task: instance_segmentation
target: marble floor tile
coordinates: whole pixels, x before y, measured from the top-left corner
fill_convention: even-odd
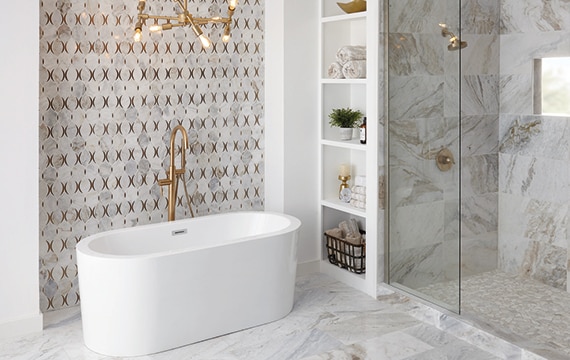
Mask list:
[[[445,318],[443,314],[400,293],[396,293],[387,288],[379,288],[380,299],[375,299],[323,274],[313,274],[297,278],[294,308],[290,314],[284,318],[271,323],[160,353],[130,359],[145,360],[293,360],[348,359],[352,360],[471,359],[484,360],[489,359],[538,360],[542,358],[518,351],[515,355],[499,356],[491,346],[483,347],[468,339],[457,337],[453,330],[446,330],[432,320]],[[80,308],[74,308],[50,312],[44,315],[44,333],[0,341],[0,360],[119,360],[124,358],[109,357],[92,352],[83,345]],[[492,335],[483,336],[467,324],[463,324],[464,328],[477,335],[478,339],[491,339]]]
[[[570,293],[544,284],[535,280],[499,271],[492,271],[481,274],[464,277],[461,284],[462,314],[462,319],[486,331],[497,335],[511,343],[545,357],[549,359],[570,359]],[[457,282],[434,284],[417,290],[430,295],[437,294],[438,298],[449,299],[455,298],[458,290]]]

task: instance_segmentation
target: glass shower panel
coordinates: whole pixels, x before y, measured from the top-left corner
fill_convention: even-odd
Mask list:
[[[460,0],[390,0],[387,7],[388,17],[387,33],[388,69],[388,235],[389,239],[388,274],[389,283],[395,286],[455,312],[459,312],[460,286],[460,104],[460,60],[461,48],[467,45],[460,40]]]

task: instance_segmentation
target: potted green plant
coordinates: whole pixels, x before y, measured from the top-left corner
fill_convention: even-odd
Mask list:
[[[363,113],[358,110],[354,110],[350,108],[341,108],[337,109],[333,109],[329,116],[330,119],[329,124],[334,127],[340,127],[340,136],[341,140],[351,140],[352,138],[353,129],[357,126],[360,120],[363,116]]]

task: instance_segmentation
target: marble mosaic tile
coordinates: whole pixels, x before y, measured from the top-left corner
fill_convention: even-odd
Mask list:
[[[187,153],[186,183],[197,215],[244,209],[264,209],[263,174],[264,158],[263,119],[264,45],[263,41],[264,1],[243,0],[236,10],[231,42],[225,45],[220,41],[221,27],[205,28],[214,42],[211,49],[203,51],[194,36],[186,27],[169,32],[145,34],[142,43],[132,42],[136,2],[60,0],[40,2],[40,103],[39,132],[40,278],[42,311],[77,305],[80,299],[74,250],[76,243],[86,236],[109,229],[165,221],[167,201],[156,184],[169,166],[169,138],[171,129],[180,123],[188,131],[190,147]],[[213,0],[208,2],[190,1],[190,9],[197,14],[221,14],[227,1]],[[176,13],[176,2],[158,0],[146,2],[149,11]],[[177,211],[178,218],[191,216],[180,193]]]

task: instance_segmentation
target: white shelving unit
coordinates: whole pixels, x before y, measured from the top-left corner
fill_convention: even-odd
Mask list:
[[[366,272],[362,274],[355,274],[330,263],[327,257],[326,240],[322,235],[320,271],[375,297],[377,284],[378,224],[379,219],[378,204],[378,107],[382,103],[378,96],[379,81],[378,72],[379,14],[378,1],[367,1],[367,11],[346,15],[338,6],[334,0],[321,0],[319,46],[320,81],[319,92],[319,137],[320,200],[319,213],[321,235],[326,230],[338,226],[340,221],[355,218],[366,233]],[[367,79],[327,79],[327,69],[336,59],[336,54],[339,48],[346,45],[365,45],[367,49]],[[335,108],[348,107],[362,111],[367,118],[367,144],[360,144],[356,129],[353,141],[341,141],[338,134],[338,128],[330,128],[328,114]],[[338,195],[340,183],[338,179],[339,166],[345,162],[351,165],[351,179],[348,183],[352,186],[357,175],[366,175],[367,201],[366,209],[359,209],[340,201]]]

